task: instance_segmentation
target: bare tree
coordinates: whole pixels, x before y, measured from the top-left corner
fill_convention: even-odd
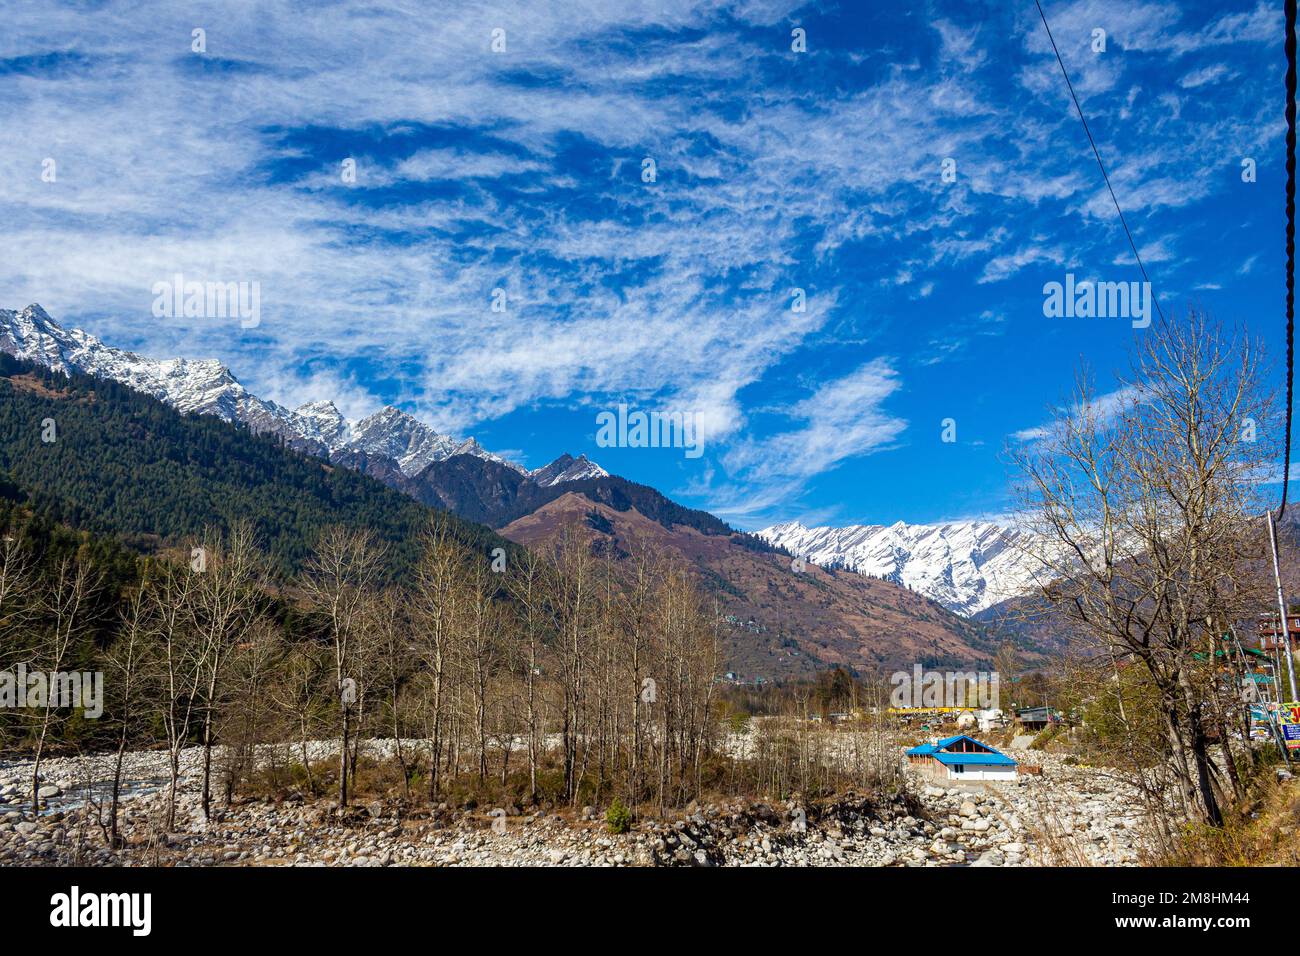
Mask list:
[[[234,525],[229,534],[207,546],[206,569],[197,577],[193,595],[194,620],[203,685],[201,733],[203,752],[201,803],[205,819],[210,819],[213,734],[229,657],[252,631],[263,611],[269,588],[264,560],[256,545],[251,525],[240,522]]]
[[[279,641],[274,623],[267,616],[259,615],[242,635],[232,652],[223,679],[225,689],[221,696],[223,704],[217,714],[219,729],[217,735],[223,744],[220,766],[224,803],[229,807],[236,792],[258,768],[258,749],[274,726],[274,705],[271,689],[282,662],[283,644]],[[267,762],[274,760],[273,749]]]
[[[121,626],[116,640],[104,656],[113,690],[112,712],[118,725],[118,738],[114,759],[106,842],[115,849],[120,845],[119,816],[123,763],[128,744],[140,739],[132,735],[138,731],[141,699],[146,695],[151,674],[147,636],[150,628],[149,616],[151,609],[143,585],[130,595],[121,613]]]
[[[36,602],[34,594],[35,579],[30,552],[24,544],[17,527],[9,527],[0,534],[0,667],[23,650],[21,642],[36,611]]]
[[[156,647],[162,673],[161,716],[167,738],[169,761],[168,799],[165,824],[167,830],[175,830],[181,751],[190,738],[204,674],[203,649],[195,628],[194,619],[197,571],[189,565],[163,557],[157,562],[145,589],[145,599],[149,604],[149,641]]]
[[[1217,826],[1223,818],[1211,759],[1208,704],[1213,695],[1215,669],[1197,665],[1197,652],[1213,651],[1225,624],[1249,615],[1259,598],[1248,564],[1259,554],[1258,535],[1250,521],[1263,510],[1257,487],[1271,457],[1272,442],[1253,440],[1251,419],[1266,422],[1271,404],[1262,392],[1257,351],[1247,342],[1228,335],[1197,314],[1149,333],[1138,350],[1131,373],[1118,392],[1099,396],[1086,376],[1080,376],[1071,408],[1060,412],[1043,435],[1012,452],[1027,480],[1026,520],[1033,532],[1024,539],[1045,572],[1045,594],[1110,661],[1138,661],[1159,694],[1165,752],[1191,817]]]
[[[281,652],[278,679],[270,692],[277,707],[292,723],[291,732],[297,738],[308,794],[315,794],[316,786],[311,765],[309,742],[324,719],[328,710],[328,700],[319,692],[322,680],[328,669],[324,651],[308,641],[285,645]]]
[[[598,605],[594,564],[587,542],[577,527],[570,527],[564,531],[553,556],[552,595],[551,605],[556,618],[558,669],[561,700],[561,738],[563,753],[564,796],[571,803],[577,803],[580,782],[584,772],[586,722],[590,700],[587,684],[590,647],[596,625]]]
[[[93,597],[102,584],[102,576],[80,556],[69,556],[58,560],[42,605],[42,616],[48,623],[48,629],[43,629],[35,645],[31,663],[32,669],[45,672],[48,677],[44,706],[40,708],[32,773],[31,790],[33,813],[39,812],[40,767],[51,729],[58,717],[58,687],[56,683],[69,661],[77,643],[88,631],[88,615]]]
[[[634,811],[643,794],[643,766],[646,744],[646,713],[655,704],[646,690],[656,684],[644,685],[645,680],[655,681],[645,673],[649,660],[653,628],[653,615],[655,582],[658,570],[649,549],[642,549],[633,558],[630,580],[622,593],[620,625],[626,636],[627,649],[626,660],[628,672],[625,692],[630,700],[632,712],[630,728],[629,777],[628,786]]]
[[[546,601],[547,587],[547,566],[532,549],[523,555],[510,575],[509,586],[520,616],[519,627],[521,632],[525,699],[525,729],[527,740],[529,776],[529,802],[536,804],[538,797],[537,777],[540,745],[539,741],[541,704],[539,685],[542,681],[542,659],[548,618]]]
[[[453,637],[463,598],[460,580],[469,562],[467,551],[453,536],[446,521],[437,515],[422,540],[422,557],[417,567],[411,600],[411,610],[415,627],[415,650],[430,683],[428,710],[428,737],[430,753],[429,798],[434,799],[438,792],[440,770],[444,754],[446,712],[451,696]]]
[[[340,712],[340,736],[338,802],[340,810],[348,805],[349,745],[352,715],[356,700],[356,679],[352,673],[354,644],[364,626],[364,615],[370,603],[386,553],[386,548],[378,544],[369,530],[332,526],[323,532],[304,573],[302,588],[307,601],[323,616],[333,652],[335,690]]]
[[[466,600],[460,604],[462,613],[458,634],[459,657],[465,667],[466,685],[469,689],[476,749],[478,757],[477,765],[480,782],[487,778],[487,715],[489,687],[498,663],[498,633],[501,627],[501,613],[495,599],[495,586],[485,559],[471,562],[465,573]]]
[[[387,729],[394,739],[396,756],[402,776],[404,795],[409,799],[410,767],[403,740],[406,730],[404,696],[416,670],[415,650],[405,596],[396,590],[387,590],[378,595],[376,609],[365,617],[369,625],[364,636],[368,656],[375,657],[376,682],[382,690]]]

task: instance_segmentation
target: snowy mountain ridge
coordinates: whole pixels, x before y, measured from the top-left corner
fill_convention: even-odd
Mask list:
[[[968,617],[1004,600],[1030,592],[1037,587],[1034,564],[1019,546],[1021,531],[986,521],[975,520],[930,525],[899,522],[889,525],[866,525],[806,527],[799,521],[782,522],[756,532],[759,537],[817,565],[842,567],[865,575],[887,579],[933,599],[955,613]]]
[[[444,435],[400,409],[388,406],[359,421],[348,421],[330,400],[311,402],[292,410],[258,397],[243,387],[226,366],[215,360],[153,359],[110,346],[81,329],[64,329],[36,303],[18,311],[0,309],[0,351],[63,373],[76,372],[112,380],[158,399],[184,413],[206,414],[247,425],[253,432],[280,435],[295,449],[331,459],[354,452],[393,459],[406,476],[414,476],[431,464],[463,453],[500,464],[526,476],[544,473],[548,484],[608,474],[583,456],[575,460],[566,454],[534,473],[485,449],[473,438],[462,440]]]

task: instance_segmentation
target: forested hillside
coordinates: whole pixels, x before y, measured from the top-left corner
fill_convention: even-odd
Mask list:
[[[10,479],[9,500],[25,499],[35,515],[79,529],[115,535],[137,550],[148,551],[212,527],[223,528],[240,518],[250,522],[279,573],[288,574],[298,570],[321,529],[332,523],[368,528],[389,545],[392,571],[409,568],[415,554],[415,539],[432,514],[431,509],[370,478],[285,449],[274,437],[259,436],[208,416],[185,416],[155,400],[115,383],[74,374],[70,377],[0,354],[0,476]],[[477,551],[512,546],[486,528],[448,516],[456,535]]]

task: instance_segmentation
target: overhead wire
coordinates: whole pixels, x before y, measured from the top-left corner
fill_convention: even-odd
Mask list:
[[[1139,251],[1120,205],[1101,156],[1052,33],[1040,0],[1035,0],[1036,5],[1045,30],[1091,148],[1139,268],[1144,279],[1152,290],[1152,300],[1163,325],[1166,320]],[[1293,4],[1295,0],[1287,0]]]

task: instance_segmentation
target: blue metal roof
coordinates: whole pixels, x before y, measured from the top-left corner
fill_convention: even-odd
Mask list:
[[[941,763],[945,765],[965,765],[969,764],[978,765],[1016,766],[1016,761],[1000,753],[958,753],[936,752],[932,756]]]
[[[967,735],[962,734],[942,739],[935,744],[929,743],[919,745],[906,751],[907,755],[923,756],[930,755],[944,765],[969,764],[1004,766],[1016,766],[1016,761],[997,750]],[[946,752],[948,748],[963,740],[969,741],[981,747],[987,748],[987,752]]]

